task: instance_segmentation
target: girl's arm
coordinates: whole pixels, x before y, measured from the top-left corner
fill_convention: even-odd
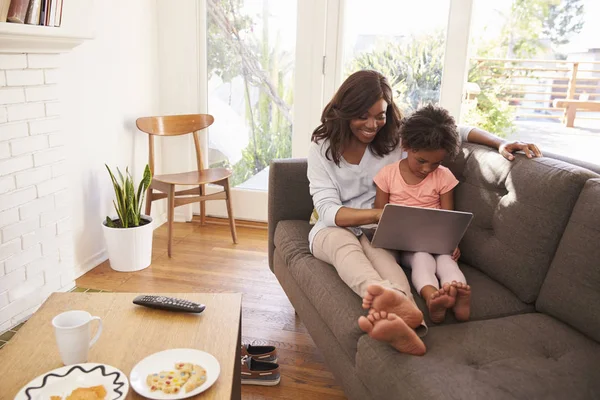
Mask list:
[[[453,189],[441,195],[440,194],[441,207],[442,209],[447,210],[454,210],[454,202],[453,193]]]
[[[383,209],[386,204],[389,203],[389,193],[386,192],[380,189],[379,186],[376,186],[376,196],[374,204],[374,208],[377,209]]]

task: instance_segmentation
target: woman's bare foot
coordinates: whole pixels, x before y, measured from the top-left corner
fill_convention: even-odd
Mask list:
[[[452,286],[456,287],[457,293],[456,302],[453,308],[453,311],[457,320],[461,321],[465,321],[469,320],[470,316],[470,300],[471,290],[470,286],[465,283],[453,281]]]
[[[410,328],[417,328],[423,321],[423,314],[406,296],[397,291],[392,289],[388,289],[378,285],[371,285],[367,288],[367,292],[363,298],[362,305],[364,309],[375,309],[375,311],[383,311],[395,314],[401,318]]]
[[[426,350],[425,344],[422,341],[416,334],[400,317],[393,313],[382,312],[374,312],[367,316],[361,316],[358,321],[360,328],[371,337],[376,340],[386,342],[400,352],[420,356],[425,354]]]
[[[456,303],[457,289],[452,287],[450,284],[444,284],[442,288],[432,293],[426,300],[429,312],[430,319],[435,323],[439,323],[443,322],[445,318],[446,310],[455,306]]]

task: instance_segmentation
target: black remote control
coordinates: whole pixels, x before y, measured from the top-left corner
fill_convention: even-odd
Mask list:
[[[170,311],[181,312],[200,313],[204,311],[205,305],[193,302],[183,299],[153,295],[139,295],[132,301],[135,304],[152,308]]]

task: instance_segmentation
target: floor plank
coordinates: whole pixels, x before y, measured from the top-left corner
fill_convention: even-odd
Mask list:
[[[267,249],[267,232],[264,225],[253,223],[238,227],[238,245],[232,243],[228,225],[212,218],[204,227],[195,221],[191,223],[175,223],[172,259],[167,256],[167,230],[165,224],[154,232],[152,265],[147,269],[133,273],[124,273],[112,271],[107,260],[77,280],[77,286],[119,292],[170,292],[174,293],[195,292],[243,292],[242,333],[243,342],[277,346],[282,374],[281,384],[274,387],[242,385],[242,399],[305,399],[309,400],[334,399],[345,399],[343,392],[337,384],[306,329],[297,316],[275,277],[268,268]]]

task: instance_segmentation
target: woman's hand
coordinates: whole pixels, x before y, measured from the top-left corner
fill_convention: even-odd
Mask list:
[[[461,255],[460,249],[457,247],[454,251],[451,256],[454,261],[457,262]]]
[[[506,141],[499,145],[498,152],[510,161],[514,160],[515,156],[511,153],[518,151],[523,151],[528,158],[537,157],[542,157],[542,154],[538,147],[534,144],[521,142],[522,141],[512,141],[510,142]]]

